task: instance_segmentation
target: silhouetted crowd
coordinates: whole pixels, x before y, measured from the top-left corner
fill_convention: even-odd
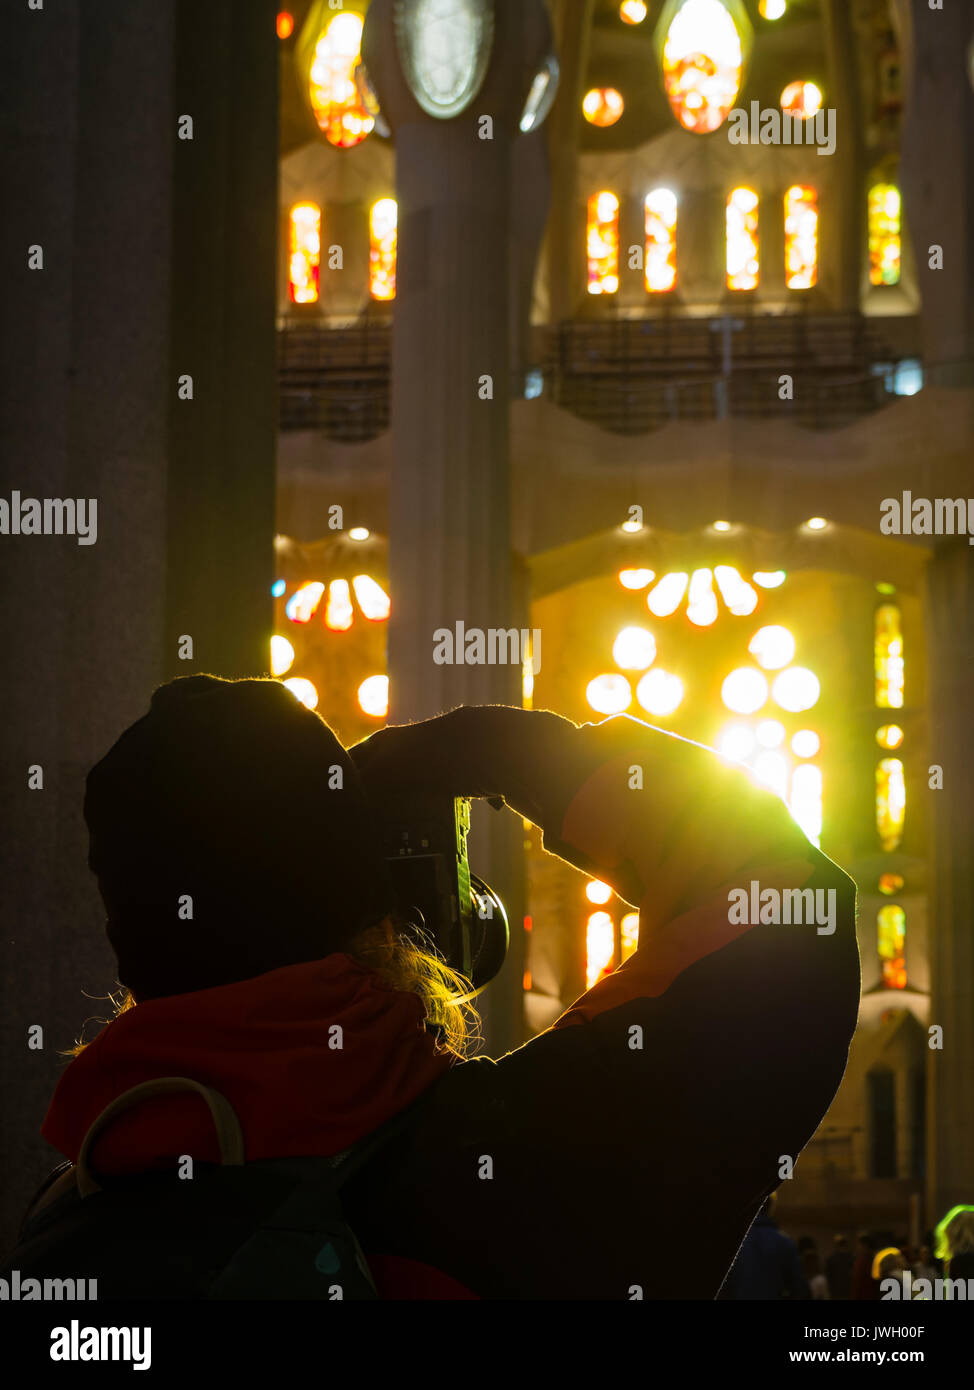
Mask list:
[[[901,1279],[904,1298],[925,1297],[914,1288],[917,1281],[974,1279],[974,1208],[966,1208],[950,1225],[939,1247],[933,1231],[927,1231],[921,1244],[911,1244],[905,1235],[896,1235],[890,1230],[864,1230],[853,1240],[845,1233],[835,1234],[829,1253],[823,1254],[815,1237],[803,1236],[796,1240],[781,1229],[774,1217],[774,1196],[770,1197],[749,1231],[719,1296],[725,1300],[841,1300],[868,1301],[890,1296],[889,1279]],[[908,1271],[912,1281],[902,1281]]]

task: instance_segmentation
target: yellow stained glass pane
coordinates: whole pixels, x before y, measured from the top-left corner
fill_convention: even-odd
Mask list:
[[[902,989],[906,987],[907,981],[905,962],[905,948],[906,918],[904,908],[889,903],[879,910],[877,922],[878,934],[878,947],[884,984],[890,989]]]
[[[875,647],[874,658],[875,680],[875,701],[878,708],[902,708],[904,703],[904,649],[899,608],[893,604],[883,604],[875,612]]]
[[[889,852],[898,848],[902,838],[905,816],[905,788],[904,765],[900,759],[881,759],[876,772],[876,821],[879,838],[883,850]]]
[[[868,242],[870,283],[875,286],[894,285],[900,281],[901,255],[901,202],[899,190],[892,184],[877,184],[870,189],[868,196]]]

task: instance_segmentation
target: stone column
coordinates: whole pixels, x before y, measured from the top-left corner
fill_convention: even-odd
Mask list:
[[[551,172],[552,208],[545,248],[549,294],[549,318],[552,325],[571,319],[585,296],[585,222],[578,217],[577,179],[582,96],[588,61],[594,0],[552,0],[552,18],[561,71],[559,92],[549,119],[547,134]]]
[[[967,386],[974,384],[974,277],[969,273],[974,252],[974,98],[965,57],[972,38],[971,9],[965,5],[945,5],[942,9],[932,10],[925,0],[895,0],[903,59],[904,117],[901,150],[901,180],[904,213],[911,231],[921,299],[924,368],[926,385]],[[929,268],[929,247],[943,248],[943,269]]]
[[[509,441],[512,273],[509,227],[514,143],[532,80],[551,47],[547,18],[541,0],[495,0],[491,55],[483,83],[460,112],[445,118],[425,111],[409,85],[395,23],[393,0],[374,0],[366,18],[363,59],[395,141],[399,222],[392,366],[393,474],[390,493],[390,588],[393,605],[389,633],[390,717],[393,722],[426,717],[460,704],[521,703],[521,670],[517,664],[462,664],[462,649],[452,664],[434,663],[434,633],[447,628],[507,629],[520,625],[512,585]],[[515,934],[520,930],[522,857],[514,818],[477,814],[473,847],[474,866],[506,899]],[[522,1040],[521,975],[510,962],[485,1001],[485,1032],[494,1051]]]
[[[835,155],[836,170],[830,219],[820,220],[822,248],[833,247],[838,291],[837,309],[847,312],[858,312],[865,239],[865,189],[862,116],[856,47],[857,38],[852,21],[851,7],[846,0],[826,0],[823,8],[830,89],[825,93],[825,106],[836,108],[837,134]]]
[[[66,2],[41,9],[7,5],[0,20],[0,83],[15,118],[2,141],[3,185],[14,191],[4,215],[5,312],[0,317],[0,495],[97,499],[97,541],[80,547],[72,536],[0,536],[0,710],[0,865],[4,926],[0,972],[0,1112],[0,1246],[10,1242],[30,1194],[58,1157],[38,1137],[50,1095],[86,1017],[107,1018],[113,973],[81,812],[85,773],[128,724],[145,712],[152,689],[176,664],[168,630],[194,634],[198,661],[179,666],[236,675],[258,669],[266,652],[273,517],[273,314],[276,199],[276,45],[273,6],[266,0],[247,6],[130,0],[122,6]],[[177,402],[174,371],[194,373],[194,401]],[[194,115],[194,145],[176,142],[178,114]],[[31,245],[43,247],[43,270],[27,270]],[[43,1027],[43,1049],[26,1047],[31,1025]],[[30,765],[43,769],[43,789],[28,790]]]
[[[931,977],[931,1024],[943,1028],[943,1048],[928,1052],[927,1151],[927,1222],[933,1225],[953,1204],[972,1201],[971,1185],[974,1180],[974,860],[970,842],[974,813],[974,662],[974,548],[961,541],[941,544],[927,568],[926,608],[929,684],[929,760],[943,768],[943,789],[921,791],[929,798],[930,870],[929,942]]]

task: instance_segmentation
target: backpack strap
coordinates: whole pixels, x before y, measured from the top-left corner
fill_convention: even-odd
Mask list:
[[[403,1130],[422,1101],[422,1097],[342,1153],[328,1157],[266,1160],[247,1166],[290,1178],[291,1186],[282,1201],[260,1219],[211,1283],[204,1297],[214,1301],[265,1298],[278,1299],[329,1299],[335,1297],[373,1300],[379,1297],[366,1258],[354,1233],[345,1220],[340,1196],[343,1184]]]
[[[222,1165],[240,1166],[245,1162],[245,1148],[242,1128],[233,1106],[221,1093],[187,1077],[163,1077],[136,1085],[115,1098],[96,1118],[87,1131],[78,1154],[75,1172],[78,1191],[83,1199],[102,1189],[91,1166],[90,1155],[95,1141],[117,1117],[142,1101],[163,1095],[189,1092],[200,1095],[206,1102],[215,1126],[220,1149],[220,1161]]]

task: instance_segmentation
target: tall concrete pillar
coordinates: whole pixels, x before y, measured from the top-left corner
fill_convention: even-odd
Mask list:
[[[546,251],[550,322],[555,325],[572,318],[585,295],[585,235],[584,218],[580,216],[577,194],[579,141],[583,89],[588,65],[594,0],[552,0],[552,18],[561,71],[558,96],[552,109],[547,131],[551,173],[552,209],[546,244]]]
[[[507,629],[521,624],[512,584],[509,441],[512,263],[509,235],[514,144],[533,82],[551,50],[550,30],[542,0],[457,0],[449,14],[433,21],[415,0],[373,0],[364,25],[363,60],[395,142],[398,216],[397,291],[393,322],[392,387],[393,473],[390,492],[390,588],[393,604],[389,634],[390,716],[393,722],[430,716],[459,704],[521,702],[521,668],[516,664],[464,664],[462,648],[449,665],[434,662],[434,634],[443,629]],[[512,818],[485,811],[475,825],[474,866],[507,899],[515,937],[519,938],[523,871],[520,828]],[[485,1032],[493,1050],[521,1041],[521,979],[515,955],[485,1001]]]
[[[932,1225],[955,1203],[971,1203],[974,1180],[974,861],[970,840],[974,814],[974,669],[974,549],[963,540],[940,545],[927,569],[926,609],[929,685],[929,760],[943,768],[943,788],[921,792],[929,798],[931,1024],[943,1029],[943,1048],[928,1051],[927,1220]]]
[[[865,244],[865,202],[864,143],[856,39],[851,8],[846,0],[826,0],[823,10],[830,91],[826,95],[826,107],[836,107],[838,132],[835,154],[836,176],[833,199],[834,217],[827,221],[822,240],[833,247],[838,297],[836,308],[846,312],[858,312],[860,304],[860,286]]]
[[[911,233],[921,297],[923,353],[926,384],[953,387],[974,385],[974,277],[969,273],[974,253],[974,97],[965,56],[974,35],[974,21],[970,5],[948,5],[932,10],[926,0],[895,0],[903,62],[904,110],[900,174],[904,212]],[[943,267],[930,268],[930,247],[942,247]]]
[[[69,0],[37,9],[7,5],[0,16],[0,88],[16,119],[7,123],[0,156],[8,199],[3,220],[4,313],[0,317],[0,494],[97,500],[97,541],[82,547],[67,535],[0,536],[0,878],[4,927],[0,963],[0,1245],[7,1246],[31,1192],[58,1157],[38,1137],[49,1097],[85,1018],[109,1017],[114,967],[87,853],[82,807],[85,774],[128,724],[145,712],[153,686],[178,670],[250,675],[263,666],[271,607],[275,412],[273,390],[276,185],[276,42],[273,4],[144,0],[99,5]],[[192,635],[196,659],[177,662],[173,636]],[[176,375],[193,375],[193,400],[178,400]],[[193,116],[193,142],[177,139],[178,116]],[[43,268],[27,269],[30,246],[43,249]],[[43,770],[43,787],[28,788],[28,767]],[[43,1047],[27,1047],[32,1025],[43,1028]]]

